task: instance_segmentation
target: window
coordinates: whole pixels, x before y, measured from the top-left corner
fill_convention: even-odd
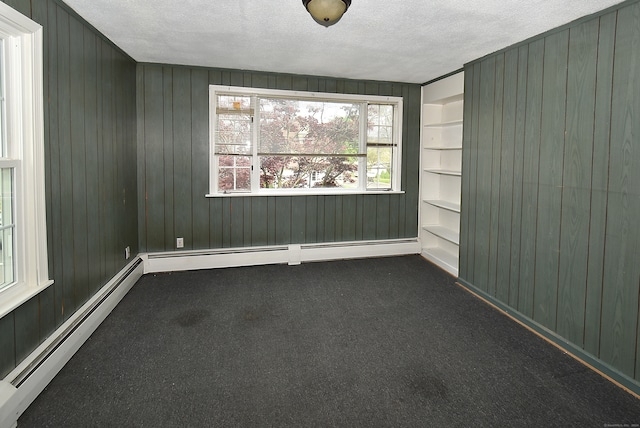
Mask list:
[[[400,190],[400,178],[402,97],[361,96],[234,87],[210,86],[211,124],[210,195],[261,194],[318,194],[358,192],[384,192]]]
[[[48,277],[44,184],[43,104],[42,75],[42,27],[0,1],[0,318],[52,283]]]

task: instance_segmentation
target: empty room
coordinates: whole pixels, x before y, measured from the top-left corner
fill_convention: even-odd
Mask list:
[[[532,426],[640,426],[640,0],[538,0],[531,2],[320,0],[191,0],[1,0],[0,11],[0,428],[114,426]]]

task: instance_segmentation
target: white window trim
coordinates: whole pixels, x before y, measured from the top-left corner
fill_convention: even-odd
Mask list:
[[[209,150],[209,192],[205,197],[231,197],[294,196],[327,195],[380,194],[403,194],[401,183],[403,97],[371,95],[314,92],[287,90],[268,89],[248,87],[240,87],[221,85],[209,85]],[[342,101],[363,101],[377,103],[391,103],[395,104],[394,121],[394,138],[397,144],[393,161],[393,178],[394,188],[388,190],[380,189],[330,189],[324,188],[315,190],[305,189],[260,189],[259,191],[222,193],[217,191],[217,181],[214,151],[215,143],[215,122],[216,118],[215,107],[217,93],[232,93],[240,95],[251,95],[299,98],[317,98],[321,100]]]
[[[12,83],[6,87],[8,100],[11,107],[7,106],[7,132],[11,132],[12,141],[17,141],[17,150],[10,154],[20,163],[15,172],[15,178],[17,194],[15,212],[16,218],[21,224],[16,226],[16,245],[13,250],[16,261],[16,283],[0,292],[0,318],[10,312],[54,282],[49,279],[47,249],[45,186],[43,92],[43,32],[41,26],[0,1],[0,34],[5,40],[5,49],[12,55],[20,59],[19,63],[13,62],[7,69],[7,79]],[[10,115],[9,110],[15,114]]]

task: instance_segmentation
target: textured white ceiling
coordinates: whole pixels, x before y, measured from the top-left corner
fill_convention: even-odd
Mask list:
[[[298,0],[63,0],[73,9],[138,62],[161,63],[278,72],[347,78],[422,83],[462,67],[465,63],[555,27],[621,2],[617,0],[376,0],[353,0],[350,8],[336,25],[326,28],[315,23]]]

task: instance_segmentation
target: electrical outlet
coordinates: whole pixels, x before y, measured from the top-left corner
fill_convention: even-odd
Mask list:
[[[184,246],[184,238],[182,237],[177,237],[176,240],[176,248],[183,248]]]
[[[130,248],[128,245],[125,249],[125,259],[129,259],[130,257]]]

